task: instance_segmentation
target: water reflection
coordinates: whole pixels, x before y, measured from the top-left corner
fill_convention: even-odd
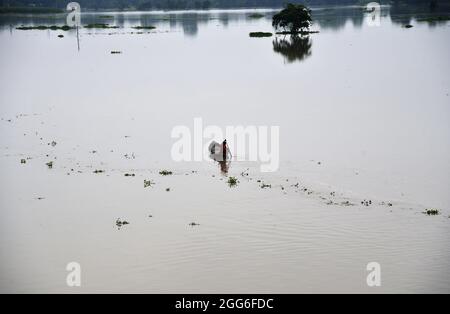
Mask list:
[[[202,25],[217,24],[225,28],[229,25],[244,22],[250,25],[259,24],[263,21],[269,21],[277,9],[263,11],[265,17],[261,19],[249,19],[249,11],[194,11],[122,13],[82,13],[82,24],[105,23],[123,28],[138,26],[155,26],[159,29],[169,28],[171,30],[181,29],[186,36],[195,37],[200,30]],[[370,17],[363,7],[349,6],[313,8],[313,27],[322,30],[340,30],[350,23],[356,28],[360,28],[365,24],[365,20]],[[443,20],[432,19],[441,16],[448,16],[448,9],[441,6],[424,6],[395,4],[391,6],[382,6],[380,14],[384,22],[388,19],[393,23],[400,26],[410,24],[414,20],[433,26],[447,22]],[[43,15],[0,15],[0,28],[4,29],[22,25],[28,26],[47,25],[64,25],[66,20],[66,14],[47,14]]]
[[[312,54],[311,47],[312,49],[312,41],[310,36],[299,36],[296,35],[288,37],[276,37],[273,41],[273,48],[274,52],[283,55],[285,59],[288,63],[292,63],[296,61],[302,61],[308,57]]]

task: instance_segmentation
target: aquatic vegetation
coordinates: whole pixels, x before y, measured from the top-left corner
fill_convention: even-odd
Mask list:
[[[261,187],[260,185],[261,189],[270,188],[272,187],[271,184],[268,184],[262,183]]]
[[[116,26],[110,26],[109,24],[103,23],[92,23],[94,24],[89,24],[84,26],[84,28],[93,29],[116,29],[120,27]]]
[[[97,169],[92,172],[96,174],[103,173],[106,171],[102,170],[97,170]]]
[[[128,225],[131,224],[127,221],[123,220],[123,222],[119,217],[116,221],[116,225],[118,228],[119,230],[122,226],[126,225]]]
[[[403,26],[405,28],[411,28],[414,26],[409,24],[408,24]]]
[[[25,159],[21,159],[21,164],[26,164],[26,160]]]
[[[416,20],[419,22],[441,22],[450,21],[450,16],[433,16],[432,17],[420,18]]]
[[[259,13],[251,13],[253,14],[249,14],[248,17],[253,19],[257,19],[262,18],[266,15]]]
[[[119,51],[111,51],[111,54],[120,54],[123,52]]]
[[[153,184],[154,186],[154,182],[150,180],[145,180],[144,178],[144,188],[148,187],[152,187]]]
[[[53,167],[53,161],[51,161],[45,164],[47,165],[49,169],[52,169]]]
[[[58,35],[58,38],[63,38],[64,36],[65,35],[60,35],[62,34]]]
[[[55,141],[53,141],[49,144],[53,147],[55,147],[57,144],[57,142]]]
[[[262,37],[271,37],[273,34],[270,32],[252,32],[248,34],[250,35],[248,36],[253,37],[259,38]]]
[[[239,182],[237,178],[235,177],[229,177],[227,182],[230,187],[236,186],[238,183]]]
[[[40,25],[38,26],[24,26],[16,27],[17,30],[54,30],[54,31],[58,30],[67,31],[71,29],[72,28],[66,25],[62,26],[55,26],[57,25],[50,26]]]
[[[166,192],[169,192],[170,190],[170,188],[166,188]]]
[[[194,222],[192,222],[188,224],[190,225],[188,226],[199,226],[200,224]]]
[[[372,204],[372,201],[371,200],[367,200],[363,199],[365,200],[361,201],[361,204],[365,206],[368,206]]]
[[[424,213],[425,214],[430,216],[433,215],[439,215],[440,213],[441,212],[437,209],[426,209]]]
[[[131,28],[135,29],[140,30],[146,29],[149,30],[157,28],[154,26],[136,26]]]
[[[136,174],[125,173],[124,176],[127,177],[134,177],[135,175]]]
[[[159,174],[165,176],[174,174],[172,172],[172,171],[165,170],[161,170],[159,173]]]

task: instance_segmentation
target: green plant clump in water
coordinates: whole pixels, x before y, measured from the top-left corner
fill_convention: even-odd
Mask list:
[[[145,29],[149,29],[148,30],[157,28],[154,26],[136,26],[131,28],[139,30]]]
[[[45,164],[47,165],[49,169],[52,169],[53,167],[53,161],[51,161]]]
[[[271,188],[271,186],[272,185],[263,183],[261,186],[262,189],[267,188]]]
[[[72,28],[67,25],[59,26],[54,25],[50,26],[41,25],[37,26],[22,26],[15,28],[18,30],[51,30],[55,31],[58,30],[67,31],[71,29]]]
[[[26,164],[26,160],[25,159],[21,159],[21,164]]]
[[[96,174],[103,173],[106,171],[102,170],[96,170],[92,172]]]
[[[237,185],[239,181],[238,181],[236,177],[229,177],[227,182],[230,187],[233,187]]]
[[[159,174],[165,176],[174,174],[172,172],[172,171],[165,170],[161,170],[159,173]]]
[[[266,15],[259,13],[253,13],[248,16],[250,18],[257,19],[262,18]]]
[[[271,37],[273,34],[270,32],[253,32],[249,33],[249,36],[252,37],[258,37],[256,38],[265,37]]]
[[[438,209],[427,209],[424,213],[430,216],[431,215],[439,215],[439,213],[440,213]]]
[[[119,51],[111,51],[111,54],[120,54],[123,52]]]
[[[93,29],[116,29],[120,27],[116,26],[110,26],[109,24],[101,23],[92,23],[94,24],[89,24],[84,26],[84,28]]]
[[[145,180],[144,178],[144,188],[149,187],[151,187],[154,183],[150,180]]]

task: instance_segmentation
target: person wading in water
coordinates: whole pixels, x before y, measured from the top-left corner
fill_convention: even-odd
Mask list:
[[[223,161],[226,161],[227,159],[227,140],[225,139],[222,144],[222,151],[223,157]]]

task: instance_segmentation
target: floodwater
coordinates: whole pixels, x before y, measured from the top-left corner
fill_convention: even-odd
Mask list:
[[[253,11],[162,12],[146,13],[83,13],[82,24],[107,23],[120,28],[108,29],[80,29],[78,39],[76,31],[16,30],[19,25],[65,25],[65,16],[0,16],[0,292],[52,292],[251,293],[350,292],[450,292],[450,95],[450,22],[420,22],[415,14],[383,7],[379,26],[370,25],[370,17],[357,7],[315,8],[313,29],[321,32],[302,39],[279,35],[266,38],[249,38],[249,32],[272,31],[270,9],[262,19],[248,18]],[[227,186],[227,177],[215,161],[175,162],[171,156],[173,127],[185,126],[194,132],[194,118],[201,118],[204,126],[279,126],[279,170],[262,174],[259,162],[231,160],[227,174],[240,180],[236,187]],[[368,287],[366,264],[377,261],[381,267],[381,287]],[[66,265],[72,261],[81,265],[81,287],[68,287]],[[427,216],[425,209],[439,209],[440,215]],[[156,29],[135,30],[133,26],[154,25]],[[162,169],[172,170],[173,175],[159,175]],[[116,226],[118,217],[129,225]],[[152,185],[144,188],[144,180],[152,180]],[[52,170],[45,164],[53,160]]]

